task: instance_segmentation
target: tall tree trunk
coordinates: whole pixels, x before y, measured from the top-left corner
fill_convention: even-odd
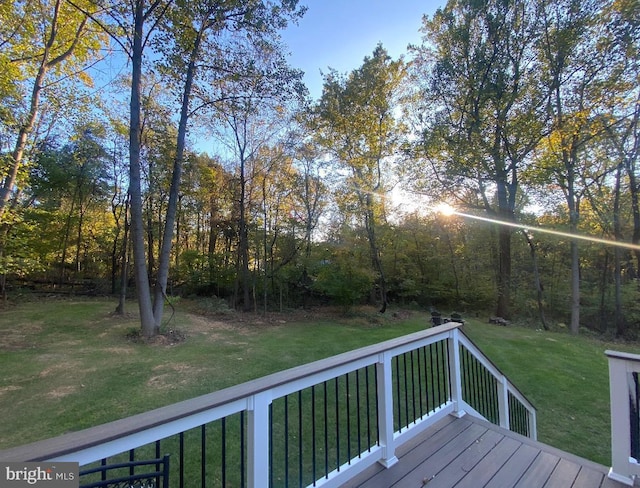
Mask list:
[[[579,332],[580,320],[580,267],[578,243],[573,239],[570,244],[571,262],[571,303],[570,308],[571,312],[570,323],[570,329],[571,333],[576,334]],[[572,224],[571,229],[575,228]]]
[[[498,230],[498,284],[497,282],[498,297],[496,313],[498,317],[502,317],[506,319],[510,319],[511,285],[511,236],[512,232],[510,227],[502,225]]]
[[[381,307],[379,311],[381,313],[385,313],[388,305],[387,299],[386,280],[377,243],[375,231],[375,218],[371,193],[366,193],[364,200],[366,205],[365,218],[365,225],[369,242],[371,256],[373,267],[378,275],[378,281],[380,288]]]
[[[615,295],[615,311],[614,318],[616,329],[616,337],[623,337],[625,333],[625,319],[623,315],[622,302],[622,268],[621,263],[623,256],[622,250],[616,245],[614,252],[614,273]],[[620,216],[621,181],[624,162],[620,162],[616,170],[614,192],[613,224],[614,230],[614,239],[620,243],[623,239],[621,227]]]
[[[534,279],[536,291],[536,295],[539,317],[542,326],[544,330],[550,330],[546,322],[543,304],[543,286],[540,277],[537,255],[535,244],[525,229],[523,230],[523,234],[528,244],[534,273]]]
[[[120,283],[119,300],[115,312],[120,315],[125,315],[125,307],[127,292],[129,265],[129,217],[128,219],[129,211],[129,197],[125,200],[124,221],[123,238],[121,248],[121,254],[120,258],[121,262],[120,277]]]
[[[151,337],[160,332],[154,320],[145,250],[145,244],[144,237],[145,233],[143,217],[140,161],[141,145],[141,91],[143,47],[144,0],[136,0],[134,6],[134,28],[133,47],[131,55],[132,67],[132,79],[131,83],[129,144],[130,172],[129,190],[131,203],[131,231],[132,239],[135,277],[142,336]]]
[[[178,209],[178,201],[180,190],[180,182],[182,178],[182,170],[187,134],[187,124],[189,120],[189,101],[191,97],[191,90],[196,70],[196,61],[200,52],[201,32],[198,32],[191,51],[182,96],[182,105],[180,109],[180,121],[178,125],[178,139],[176,145],[176,156],[173,162],[173,173],[171,177],[171,186],[169,190],[169,199],[162,238],[162,244],[158,258],[158,272],[153,297],[153,315],[156,327],[160,328],[164,306],[164,300],[167,294],[167,281],[169,277],[169,262],[171,258],[171,247],[173,240],[173,230],[176,223],[176,216]]]

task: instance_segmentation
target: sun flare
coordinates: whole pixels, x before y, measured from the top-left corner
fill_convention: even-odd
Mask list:
[[[454,215],[456,213],[456,209],[448,203],[442,202],[437,205],[434,208],[436,211],[446,217]]]

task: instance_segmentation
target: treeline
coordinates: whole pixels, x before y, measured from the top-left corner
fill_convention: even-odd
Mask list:
[[[298,71],[288,66],[277,32],[305,13],[296,1],[181,2],[136,0],[127,6],[92,0],[33,2],[28,0],[0,6],[0,80],[3,186],[0,195],[2,287],[6,294],[32,283],[63,289],[91,284],[91,292],[118,295],[121,312],[128,297],[138,298],[143,333],[156,334],[162,321],[162,306],[170,295],[218,297],[237,309],[263,311],[330,303],[348,307],[360,303],[428,307],[530,319],[543,327],[560,322],[576,333],[580,326],[624,336],[640,331],[639,287],[640,233],[637,156],[640,149],[640,25],[640,0],[452,1],[423,22],[423,42],[395,60],[379,45],[352,73],[327,72],[321,98],[310,100]],[[450,216],[436,210],[445,201],[458,211]],[[571,239],[572,233],[599,239]]]

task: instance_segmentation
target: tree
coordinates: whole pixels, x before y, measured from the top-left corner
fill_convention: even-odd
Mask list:
[[[167,18],[172,21],[166,26],[165,32],[170,33],[169,42],[161,42],[166,40],[165,36],[160,37],[159,50],[165,52],[165,73],[175,73],[183,84],[176,150],[158,267],[158,271],[154,294],[154,315],[156,327],[160,326],[165,298],[173,236],[189,118],[194,114],[190,107],[194,86],[199,69],[204,71],[204,65],[216,66],[222,45],[222,35],[225,30],[244,30],[247,36],[257,36],[252,42],[268,42],[277,30],[285,26],[289,17],[294,18],[302,14],[304,10],[297,10],[297,0],[280,2],[279,8],[273,8],[263,1],[254,0],[249,2],[237,1],[222,3],[218,1],[200,2],[195,6],[187,2],[178,2]],[[207,75],[220,78],[220,73],[217,68],[209,68]],[[241,72],[232,71],[232,76],[245,75]],[[224,73],[222,79],[227,80],[229,73]],[[205,54],[213,57],[207,60]]]
[[[536,9],[534,3],[521,0],[510,2],[499,1],[477,2],[466,0],[451,0],[430,19],[425,18],[423,28],[424,36],[422,46],[415,48],[414,79],[420,88],[417,117],[422,124],[418,152],[426,159],[425,178],[420,183],[434,194],[447,193],[460,203],[474,209],[475,201],[465,200],[465,195],[481,195],[480,207],[495,219],[514,222],[521,171],[542,136],[544,89],[537,83],[538,65],[533,49],[537,31]],[[512,227],[498,226],[497,287],[496,315],[509,318],[510,314]]]
[[[320,160],[320,151],[310,141],[300,143],[294,153],[295,160],[294,164],[298,169],[296,181],[293,186],[295,190],[293,195],[296,220],[302,223],[304,228],[303,243],[304,255],[299,283],[302,287],[303,305],[311,291],[312,280],[310,274],[310,270],[312,251],[313,234],[327,205],[328,195],[327,185],[323,183],[321,174],[324,170],[325,163]]]
[[[383,214],[385,192],[385,166],[390,164],[390,160],[397,156],[403,133],[403,125],[395,118],[396,103],[405,72],[405,66],[402,60],[393,61],[384,48],[379,44],[371,57],[365,57],[362,66],[344,77],[332,72],[325,76],[322,97],[315,108],[316,140],[332,157],[337,167],[348,172],[344,180],[346,194],[353,192],[357,199],[356,213],[360,219],[367,235],[372,266],[376,274],[380,290],[381,312],[385,312],[387,304],[386,280],[376,236],[376,228]]]
[[[601,44],[600,3],[593,1],[555,0],[544,3],[541,13],[543,23],[539,46],[542,62],[541,71],[549,86],[547,105],[549,128],[541,153],[545,158],[540,165],[548,170],[547,174],[559,187],[564,195],[568,210],[570,232],[577,232],[580,219],[580,206],[588,184],[599,176],[592,166],[594,159],[590,158],[589,145],[603,129],[603,121],[600,115],[603,99],[599,88],[606,77],[612,73],[606,69],[611,54]],[[570,329],[573,334],[578,332],[580,324],[580,262],[578,242],[571,240],[571,314]]]
[[[88,19],[86,14],[75,9],[62,0],[39,2],[26,0],[21,2],[10,2],[2,4],[3,24],[0,30],[0,45],[2,49],[0,56],[0,69],[3,73],[0,83],[0,99],[15,101],[22,94],[27,105],[17,109],[15,114],[4,114],[3,119],[11,116],[17,128],[12,151],[3,169],[0,190],[0,220],[6,212],[9,202],[16,191],[19,173],[22,167],[30,137],[38,121],[43,97],[55,98],[55,86],[59,81],[69,77],[90,81],[83,71],[94,59],[105,38],[87,27]]]

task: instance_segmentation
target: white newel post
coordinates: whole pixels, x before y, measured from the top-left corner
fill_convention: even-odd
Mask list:
[[[271,402],[271,391],[265,391],[252,396],[247,399],[247,479],[249,488],[266,488],[269,484],[269,408]]]
[[[453,415],[461,417],[465,414],[464,410],[459,407],[462,405],[462,391],[461,366],[459,342],[459,333],[458,329],[454,329],[450,332],[450,336],[447,341],[449,360],[449,376],[451,392],[451,399],[454,405],[454,410]]]
[[[391,354],[387,353],[381,353],[376,364],[376,374],[378,401],[378,417],[380,442],[382,449],[382,459],[379,460],[380,464],[388,468],[397,463],[398,459],[395,454],[394,428],[393,405],[393,392]]]
[[[610,396],[611,426],[611,442],[612,464],[609,474],[610,478],[630,486],[634,485],[634,479],[630,471],[629,463],[631,439],[630,430],[630,418],[629,391],[627,381],[627,364],[625,360],[614,356],[607,350],[609,366]]]
[[[499,426],[509,430],[510,426],[508,396],[507,380],[504,375],[500,375],[497,379],[497,385],[499,417]]]

